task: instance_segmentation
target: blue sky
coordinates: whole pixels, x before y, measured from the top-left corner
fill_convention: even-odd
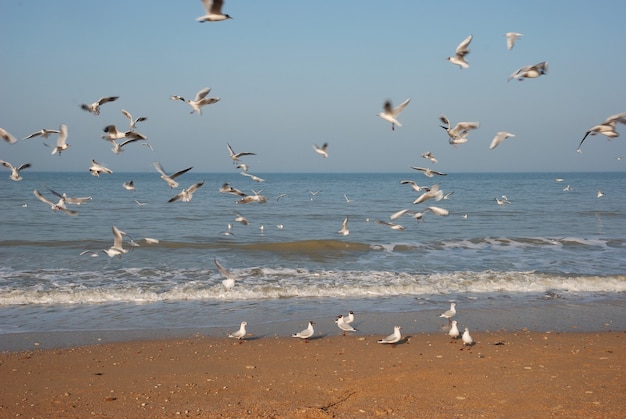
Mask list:
[[[431,150],[440,161],[433,168],[443,172],[489,171],[623,171],[626,167],[626,125],[617,126],[623,135],[610,142],[603,136],[588,137],[580,155],[575,150],[586,130],[613,114],[626,112],[625,2],[616,1],[522,2],[432,2],[400,1],[384,3],[371,1],[312,2],[227,0],[223,10],[235,18],[224,22],[198,23],[194,19],[204,13],[200,0],[104,1],[6,1],[0,2],[0,44],[4,55],[0,85],[0,125],[20,139],[36,130],[68,124],[70,149],[61,156],[52,156],[37,138],[11,145],[0,143],[0,158],[16,165],[30,161],[36,171],[87,171],[92,157],[115,171],[153,171],[152,161],[160,161],[168,172],[191,166],[198,172],[235,172],[226,148],[228,142],[237,151],[254,151],[258,155],[244,158],[252,173],[283,172],[410,172],[409,166],[430,166],[420,153]],[[150,118],[136,129],[148,136],[155,152],[132,143],[119,156],[112,153],[110,144],[100,138],[106,125],[128,126],[121,109]],[[437,118],[443,113],[452,121],[480,121],[481,127],[469,135],[469,142],[456,148],[450,146]],[[191,115],[189,105],[168,99],[172,95],[191,97],[204,86],[222,101],[204,108],[203,116]],[[409,96],[413,100],[399,118],[404,125],[392,132],[388,123],[376,116],[387,98],[397,105]],[[507,82],[507,77],[520,67],[548,60],[550,74],[536,79]],[[468,69],[462,70],[445,60],[468,34],[473,34]],[[113,94],[121,99],[103,106],[98,117],[81,110],[79,106]],[[517,134],[493,150],[487,149],[497,130]],[[504,32],[517,31],[525,35],[510,52],[506,49]],[[329,142],[329,159],[314,153],[311,144]]]

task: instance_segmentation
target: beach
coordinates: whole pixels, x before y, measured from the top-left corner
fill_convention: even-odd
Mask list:
[[[3,382],[0,403],[0,417],[130,417],[383,417],[623,417],[626,387],[624,375],[626,334],[622,331],[582,332],[536,332],[521,330],[510,331],[472,332],[476,345],[464,348],[460,340],[453,341],[444,333],[406,334],[397,346],[378,344],[379,335],[318,335],[307,342],[289,337],[248,335],[244,341],[198,334],[180,338],[123,341],[91,345],[6,352],[0,354],[0,374]]]

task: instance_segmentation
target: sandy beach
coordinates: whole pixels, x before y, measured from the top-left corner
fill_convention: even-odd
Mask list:
[[[307,342],[287,337],[248,336],[245,341],[196,335],[185,338],[107,343],[76,347],[0,353],[0,374],[3,390],[0,394],[0,417],[116,417],[369,417],[378,416],[413,417],[623,417],[626,406],[626,380],[624,376],[626,335],[623,331],[590,333],[531,332],[521,331],[472,332],[477,344],[470,349],[442,334],[409,334],[396,346],[377,344],[378,335],[321,336]]]

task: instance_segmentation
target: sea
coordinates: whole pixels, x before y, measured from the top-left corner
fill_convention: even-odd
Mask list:
[[[359,331],[389,335],[394,322],[403,321],[412,333],[441,331],[447,321],[438,316],[456,301],[458,322],[473,329],[607,330],[626,329],[626,173],[455,173],[429,178],[416,171],[400,173],[262,173],[260,183],[238,173],[197,173],[192,170],[177,178],[181,186],[171,189],[157,172],[113,174],[22,172],[23,181],[0,180],[2,220],[0,224],[0,351],[50,341],[49,346],[111,336],[137,337],[195,333],[222,336],[243,321],[267,335],[287,336],[304,328],[314,318],[325,335],[338,331],[332,320],[339,314],[355,311]],[[52,191],[72,197],[92,197],[88,202],[66,206],[78,214],[72,217],[35,198],[35,189],[54,203],[58,200]],[[446,198],[412,204],[423,192],[414,191],[405,179],[427,188],[437,185]],[[113,225],[126,233],[123,243],[126,253],[111,257],[101,251],[113,245]],[[219,190],[226,183],[248,195],[262,195],[267,202],[239,203],[241,197]],[[167,202],[181,190],[197,182],[204,182],[189,202]],[[237,276],[234,288],[226,290],[216,260]],[[426,210],[430,205],[447,210],[447,217]],[[391,222],[390,215],[406,208],[410,212]],[[338,233],[347,216],[349,235]],[[122,185],[132,179],[136,189],[127,191]],[[249,220],[247,226],[235,220],[239,215]],[[411,212],[424,212],[419,220]]]

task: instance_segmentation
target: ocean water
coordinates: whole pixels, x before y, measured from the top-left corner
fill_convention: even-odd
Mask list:
[[[515,318],[514,306],[525,312],[571,306],[570,315],[588,317],[586,307],[612,306],[611,317],[598,322],[624,328],[626,320],[626,173],[456,173],[430,179],[417,172],[374,174],[258,174],[266,181],[259,183],[234,173],[196,173],[191,171],[178,178],[182,186],[171,190],[157,173],[116,173],[95,178],[88,173],[24,173],[20,183],[0,178],[2,221],[0,225],[0,335],[43,332],[227,328],[247,319],[249,324],[271,324],[288,320],[305,323],[310,318],[330,318],[349,309],[375,318],[377,313],[426,313],[433,318],[456,300],[459,311],[482,313],[484,318]],[[33,195],[34,188],[56,202],[48,188],[72,196],[92,196],[92,200],[80,206],[67,205],[80,213],[74,217],[52,210]],[[448,217],[426,213],[421,221],[406,215],[395,221],[405,228],[401,231],[376,223],[401,209],[420,211],[431,204],[449,210]],[[399,181],[409,179],[423,186],[438,184],[445,193],[454,192],[446,199],[412,205],[419,194]],[[224,181],[251,195],[253,190],[268,198],[266,203],[237,204],[238,197],[218,192]],[[113,244],[112,225],[128,233],[123,244],[130,251],[118,259],[99,252]],[[201,180],[206,181],[189,202],[166,202],[179,190]],[[241,277],[232,290],[225,290],[214,259]],[[350,235],[336,233],[347,215]],[[137,190],[127,192],[121,183],[133,179]],[[236,211],[250,220],[247,226],[235,221]],[[499,206],[494,198],[506,195],[511,203]],[[159,244],[145,244],[145,237],[159,239]],[[440,324],[435,320],[426,330]],[[556,327],[548,320],[545,328]],[[605,196],[597,198],[598,188]]]

